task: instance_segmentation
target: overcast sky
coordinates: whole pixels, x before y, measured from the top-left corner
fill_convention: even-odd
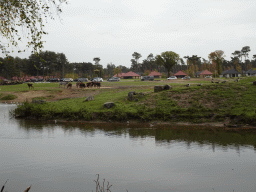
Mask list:
[[[180,57],[196,55],[203,58],[208,59],[208,54],[216,50],[223,50],[226,56],[225,59],[230,60],[231,53],[245,46],[250,46],[251,50],[249,54],[250,60],[256,52],[256,0],[156,0],[96,0],[92,1],[78,0],[69,0],[69,4],[64,6],[61,16],[61,20],[49,21],[45,28],[49,33],[44,39],[46,42],[44,48],[46,50],[63,53],[67,56],[69,62],[93,62],[93,57],[100,57],[100,62],[104,67],[111,62],[116,65],[123,65],[127,67],[131,66],[132,53],[137,52],[142,55],[141,61],[151,53],[155,55],[165,51],[173,51],[179,54]],[[17,56],[26,57],[31,53],[24,54]]]

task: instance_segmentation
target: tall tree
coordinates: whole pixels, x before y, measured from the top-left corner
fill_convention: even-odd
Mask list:
[[[245,60],[247,60],[245,59],[249,57],[249,53],[251,50],[250,51],[250,46],[244,46],[241,50],[241,55],[244,56]]]
[[[114,69],[113,70],[114,75],[118,75],[118,74],[122,73],[122,71],[120,67],[117,67]]]
[[[172,68],[179,60],[179,55],[177,53],[170,51],[165,51],[167,52],[162,52],[161,55],[157,55],[155,59],[156,59],[156,63],[161,66],[164,66],[166,69],[168,74],[168,78],[170,76],[170,72]]]
[[[191,57],[187,56],[186,57],[188,61],[189,66],[188,71],[190,72],[190,76],[194,77],[199,68],[200,66],[201,68],[201,62],[199,67],[198,65],[197,65],[200,60],[201,57],[199,57],[196,55],[192,55]]]
[[[97,57],[93,58],[93,60],[95,63],[95,65],[99,65],[100,59],[100,57]]]
[[[242,56],[242,55],[241,51],[236,50],[236,51],[233,52],[235,53],[232,53],[233,56],[238,58],[240,60]],[[232,58],[232,57],[231,56],[231,58]]]
[[[43,45],[42,36],[47,33],[44,29],[44,23],[47,18],[54,19],[55,14],[62,12],[61,7],[62,3],[67,3],[67,0],[43,0],[45,1],[39,0],[1,0],[0,3],[0,35],[9,42],[8,46],[4,48],[2,40],[0,43],[0,49],[7,53],[6,48],[10,46],[17,46],[19,41],[23,39],[27,42],[28,47],[32,46],[34,51],[36,52],[41,49]],[[22,26],[25,30],[22,30]]]
[[[208,57],[210,60],[216,64],[216,69],[219,76],[222,72],[222,63],[224,59],[224,51],[220,50],[216,50],[216,51],[210,53]]]
[[[133,61],[131,60],[133,63],[135,60],[137,69],[138,70],[140,66],[138,62],[140,60],[138,59],[142,57],[140,53],[136,52],[135,51],[132,55],[134,59]]]

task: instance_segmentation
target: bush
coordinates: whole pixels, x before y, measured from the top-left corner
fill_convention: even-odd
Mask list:
[[[166,77],[167,79],[167,75],[164,73],[163,72],[161,77],[165,79]]]
[[[10,94],[8,95],[7,95],[1,98],[1,100],[12,100],[17,98],[17,96],[15,95]]]

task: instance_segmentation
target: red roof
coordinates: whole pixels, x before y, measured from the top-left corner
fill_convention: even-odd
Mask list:
[[[186,76],[187,74],[181,71],[178,71],[178,72],[173,75],[175,76]]]
[[[162,74],[158,72],[154,71],[153,71],[147,76],[161,76]]]
[[[132,76],[139,77],[141,76],[131,71],[130,71],[127,73],[123,74],[123,77],[127,77],[130,76],[128,77]]]
[[[211,71],[205,70],[201,72],[200,75],[212,75],[214,73],[209,72]]]
[[[118,73],[120,74],[115,74],[114,77],[121,77],[126,73]]]

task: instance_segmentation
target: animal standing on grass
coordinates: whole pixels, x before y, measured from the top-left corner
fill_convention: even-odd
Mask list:
[[[94,87],[100,88],[101,87],[101,83],[99,82],[94,82]]]
[[[69,83],[64,81],[62,81],[64,82],[59,82],[59,88],[62,84],[64,87],[65,89],[65,86]]]
[[[31,83],[26,84],[28,85],[29,89],[32,88],[34,89],[33,84]]]
[[[81,82],[79,85],[80,88],[86,88],[86,85],[85,84]]]
[[[89,82],[85,85],[89,88],[93,86],[93,82]]]
[[[76,85],[77,88],[79,88],[81,83],[83,82],[77,82]]]
[[[72,83],[68,83],[67,88],[71,88],[70,89],[72,88]]]

